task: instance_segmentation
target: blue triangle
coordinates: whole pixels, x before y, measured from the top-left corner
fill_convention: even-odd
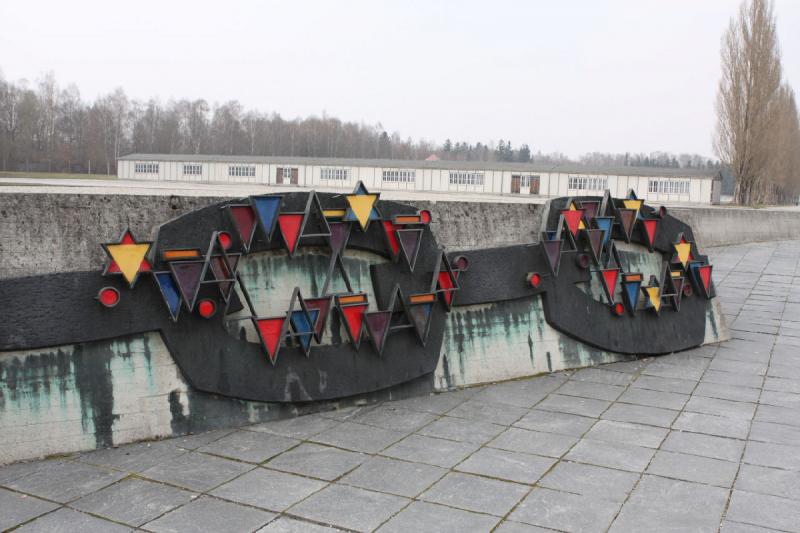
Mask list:
[[[630,310],[635,310],[639,295],[639,291],[641,286],[641,281],[623,282],[624,289],[623,293],[626,297],[626,299]]]
[[[369,220],[378,220],[381,218],[376,208],[373,207],[373,208],[370,213],[369,218]]]
[[[169,310],[173,320],[177,320],[178,313],[180,309],[181,297],[177,286],[170,272],[156,272],[155,277],[165,302]]]
[[[307,316],[302,310],[297,310],[292,312],[291,319],[291,323],[296,332],[300,334],[298,338],[306,351],[309,349],[312,335],[314,331],[314,325],[319,314],[319,310],[309,310],[307,314],[311,317],[310,323]]]
[[[272,233],[277,220],[282,198],[278,197],[263,196],[261,197],[250,197],[267,238],[271,239]]]
[[[594,218],[598,228],[604,230],[604,237],[603,244],[605,245],[609,240],[611,235],[611,231],[613,220],[610,218]]]

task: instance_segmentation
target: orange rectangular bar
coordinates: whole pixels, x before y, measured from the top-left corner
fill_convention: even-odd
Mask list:
[[[346,210],[342,209],[329,209],[327,210],[323,210],[323,215],[327,218],[335,218],[342,217],[346,214]]]
[[[642,281],[642,276],[640,275],[629,275],[625,276],[625,281],[631,282],[634,281]]]
[[[424,294],[420,295],[410,295],[410,303],[424,303],[431,302],[435,301],[435,294]]]
[[[671,275],[673,278],[677,278],[682,276],[682,273],[679,271],[671,271]]]
[[[422,222],[421,217],[417,215],[407,215],[405,216],[399,216],[395,217],[395,222],[399,224],[418,223]]]
[[[339,304],[362,303],[366,301],[365,295],[355,295],[351,296],[338,297]]]
[[[174,250],[163,250],[162,255],[164,260],[173,260],[184,259],[197,258],[201,256],[199,250],[193,249],[176,249]]]

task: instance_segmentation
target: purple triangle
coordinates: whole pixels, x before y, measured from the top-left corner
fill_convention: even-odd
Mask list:
[[[203,268],[203,262],[171,262],[170,267],[183,299],[190,311],[193,309],[201,279]]]
[[[349,223],[339,222],[334,223],[330,223],[330,245],[334,256],[341,253],[346,243],[350,230],[351,225]]]
[[[618,211],[621,224],[626,237],[626,241],[629,241],[632,233],[632,229],[634,225],[636,218],[637,211],[633,209],[619,209]]]
[[[588,238],[591,250],[593,252],[593,256],[596,262],[599,262],[601,254],[604,237],[604,231],[600,229],[586,229],[586,234]]]
[[[364,314],[364,319],[369,336],[373,345],[378,353],[382,355],[383,347],[392,315],[392,311],[378,311]]]
[[[398,230],[397,234],[399,238],[400,245],[404,253],[409,266],[412,271],[415,263],[417,254],[423,233],[423,229],[417,229],[413,230]]]
[[[560,261],[560,257],[562,246],[562,240],[544,240],[542,244],[546,257],[553,273],[553,274],[557,275]]]

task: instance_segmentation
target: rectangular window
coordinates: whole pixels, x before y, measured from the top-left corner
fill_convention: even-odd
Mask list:
[[[135,173],[140,174],[159,174],[159,163],[135,163]]]
[[[463,185],[478,186],[484,184],[484,172],[454,171],[449,171],[449,183],[452,185]]]
[[[291,180],[292,174],[292,167],[283,167],[282,170],[282,176],[284,180]]]
[[[350,172],[349,169],[327,168],[320,168],[320,180],[326,180],[345,181],[349,180],[349,176]]]
[[[198,176],[202,175],[202,165],[198,164],[183,164],[183,174],[185,175]]]
[[[690,193],[690,180],[682,179],[655,179],[651,178],[648,183],[648,192],[652,193],[675,194],[681,194],[685,195]]]
[[[256,171],[255,165],[229,165],[228,169],[228,173],[229,177],[255,177]]]
[[[382,178],[384,182],[405,183],[411,183],[415,182],[415,170],[384,170],[382,173]]]
[[[580,190],[603,191],[608,188],[608,179],[604,177],[588,177],[568,176],[568,189],[573,190]]]

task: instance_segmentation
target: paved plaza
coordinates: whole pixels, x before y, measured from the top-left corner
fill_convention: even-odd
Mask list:
[[[404,532],[493,531],[508,533],[555,531],[718,531],[732,533],[800,530],[800,241],[733,246],[710,250],[719,297],[734,339],[674,355],[609,365],[257,425],[1,467],[0,471],[0,530],[31,531],[199,531],[322,532],[335,530]]]

